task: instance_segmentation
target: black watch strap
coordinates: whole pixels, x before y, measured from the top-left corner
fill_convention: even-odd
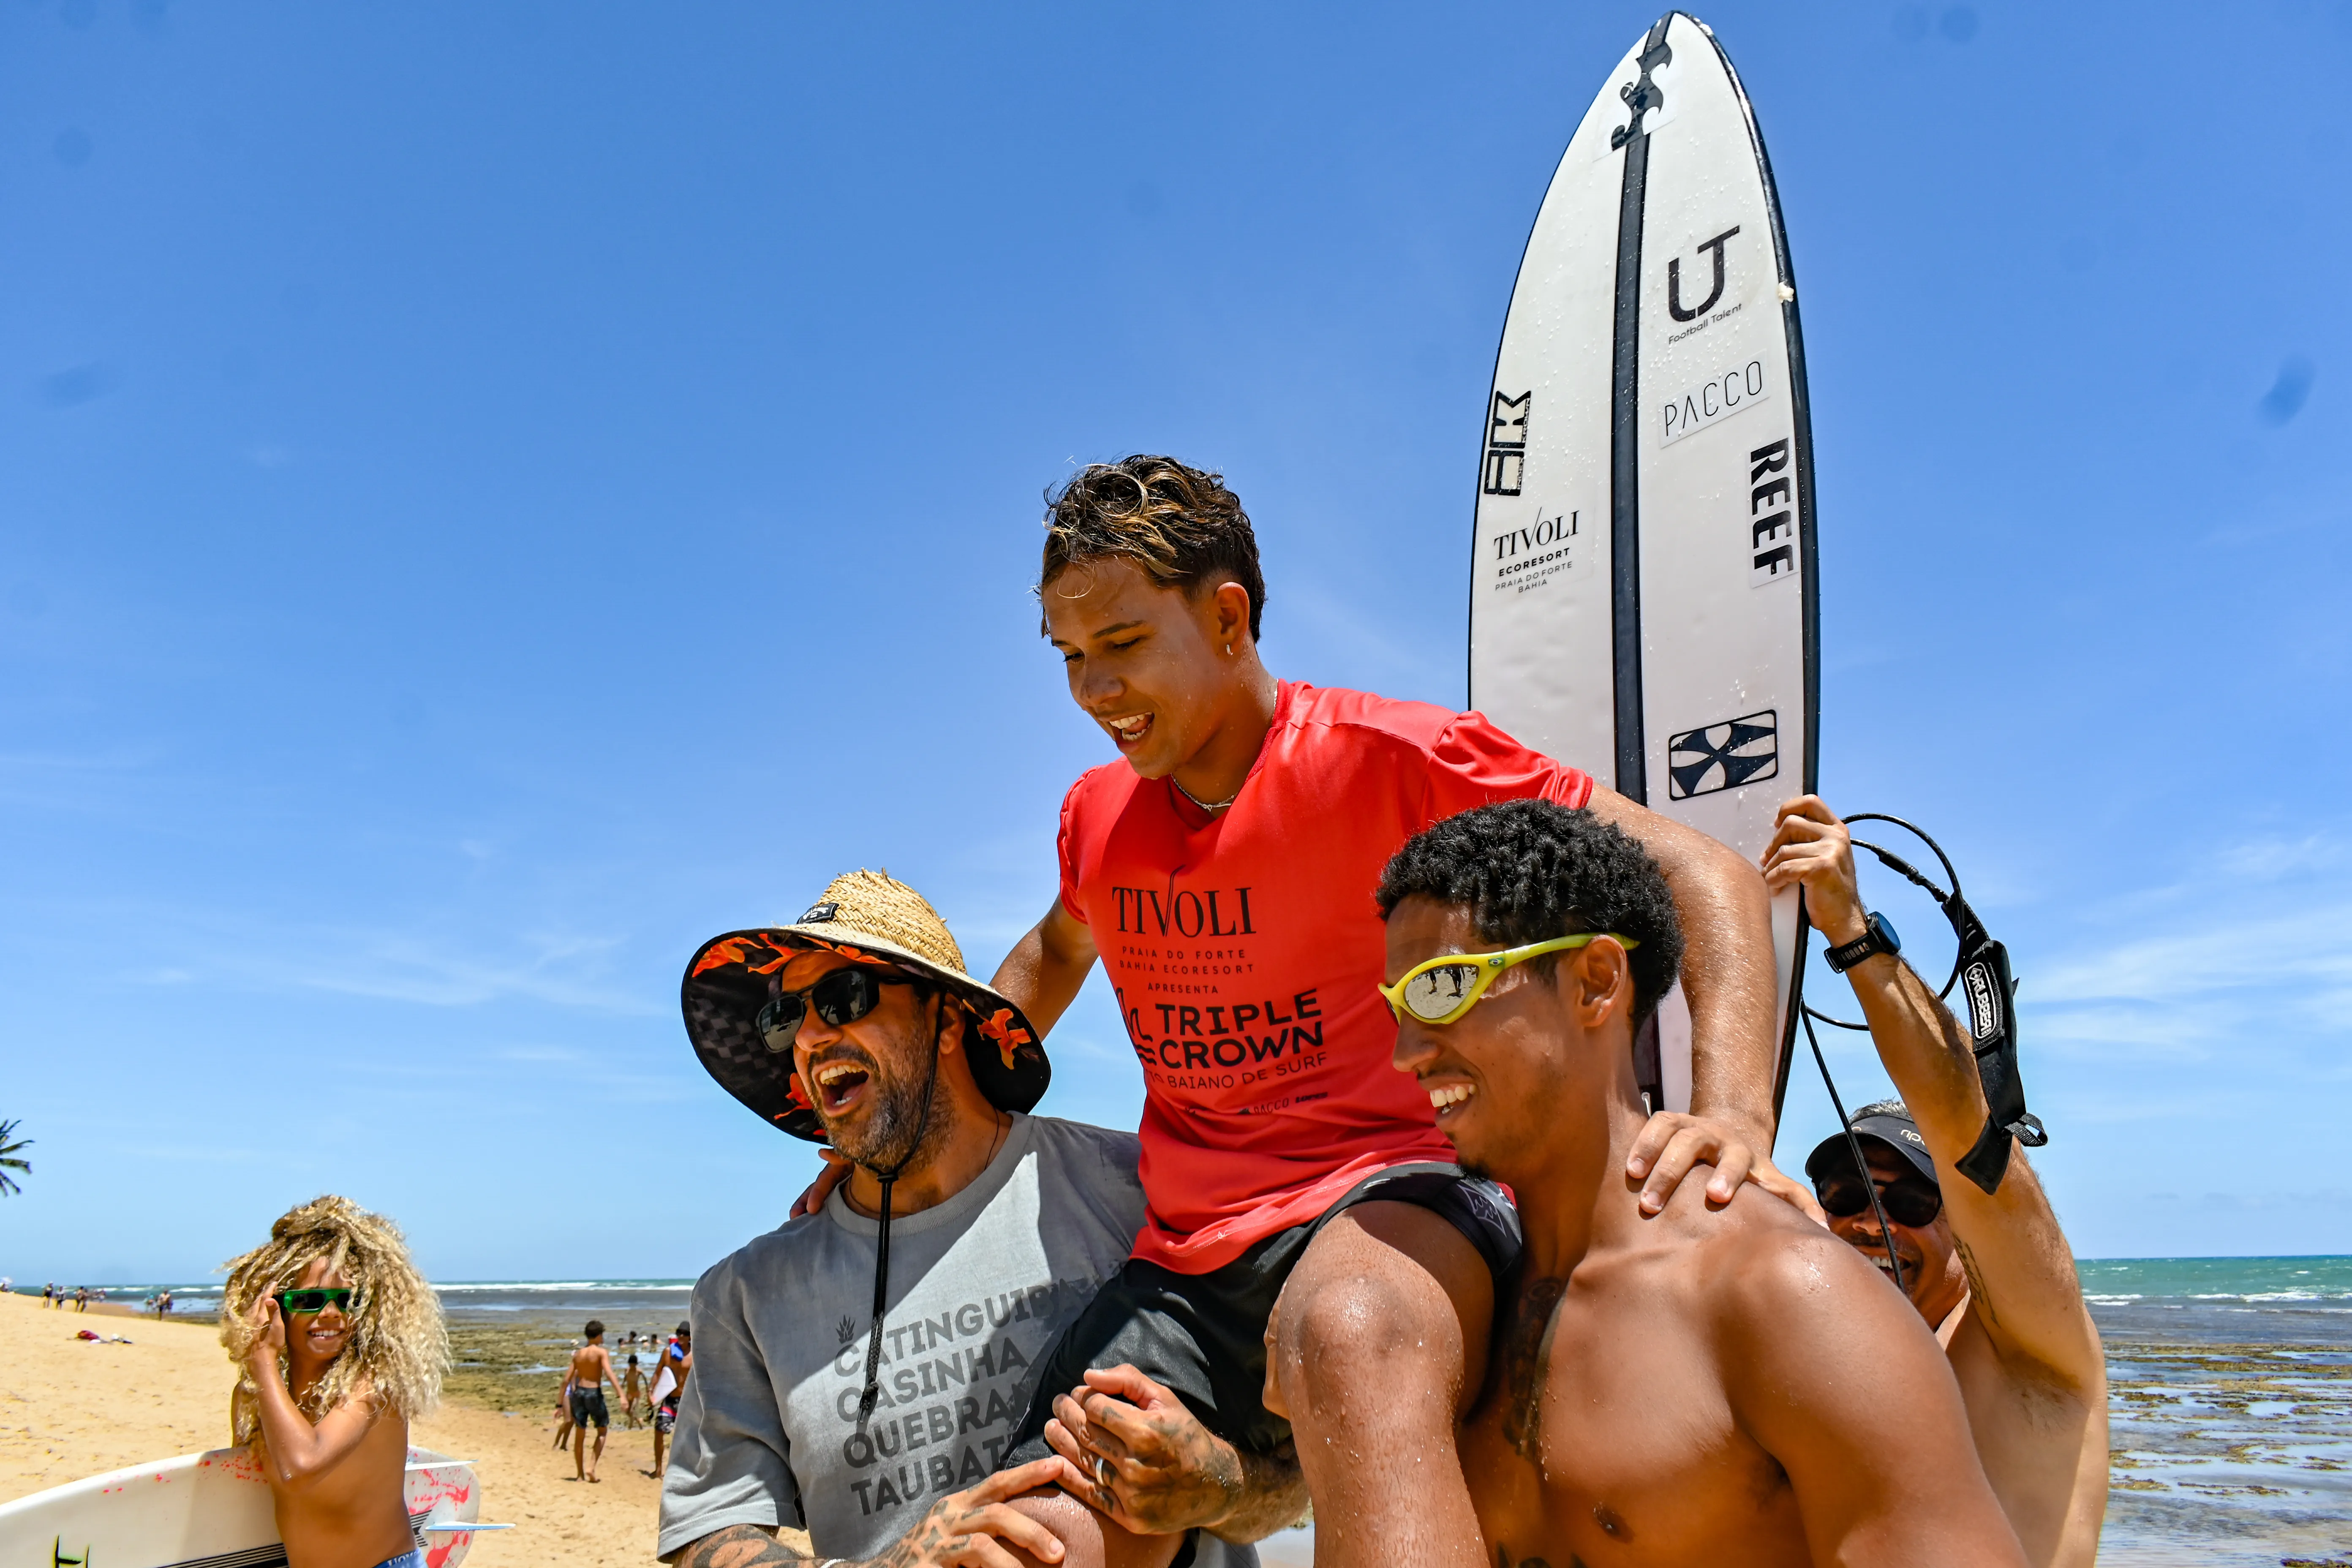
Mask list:
[[[1875,953],[1899,953],[1900,943],[1892,928],[1876,911],[1868,915],[1864,934],[1851,942],[1825,950],[1824,958],[1833,971],[1842,973]]]

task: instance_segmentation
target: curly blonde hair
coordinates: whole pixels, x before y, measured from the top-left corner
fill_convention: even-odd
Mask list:
[[[297,1207],[274,1222],[270,1241],[229,1261],[220,1311],[221,1341],[242,1373],[232,1400],[233,1442],[242,1447],[260,1436],[257,1395],[246,1359],[260,1336],[248,1319],[257,1302],[297,1286],[310,1266],[323,1259],[352,1282],[352,1333],[346,1346],[301,1404],[314,1422],[339,1406],[363,1385],[374,1405],[414,1420],[435,1406],[449,1357],[438,1296],[416,1270],[396,1225],[332,1194]],[[281,1352],[278,1374],[287,1376],[286,1359]]]

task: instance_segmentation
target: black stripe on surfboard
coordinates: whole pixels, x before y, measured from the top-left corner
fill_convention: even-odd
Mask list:
[[[169,1568],[286,1568],[289,1561],[286,1549],[281,1542],[172,1563]],[[424,1545],[419,1531],[428,1515],[421,1512],[410,1514],[412,1536],[417,1542],[416,1550],[423,1551]]]
[[[1752,106],[1738,71],[1712,31],[1703,26],[1732,88],[1748,132],[1764,193],[1780,283],[1792,406],[1792,460],[1796,479],[1802,625],[1804,721],[1803,785],[1805,794],[1818,794],[1820,688],[1818,559],[1808,382],[1792,267],[1775,178]],[[1790,1005],[1784,1022],[1773,1097],[1776,1125],[1784,1101],[1802,1008],[1802,987],[1811,924],[1800,902]]]
[[[1623,153],[1614,298],[1612,428],[1612,608],[1616,792],[1646,805],[1646,753],[1643,694],[1639,539],[1638,423],[1639,305],[1648,138],[1643,123],[1658,90],[1650,80],[1653,68],[1672,59],[1664,41],[1675,13],[1671,11],[1652,26],[1637,58],[1639,77],[1624,95],[1633,114],[1620,133]]]

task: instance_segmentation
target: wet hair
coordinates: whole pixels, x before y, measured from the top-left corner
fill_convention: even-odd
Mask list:
[[[352,1281],[350,1339],[301,1405],[314,1422],[339,1406],[363,1384],[375,1406],[413,1421],[435,1406],[449,1356],[439,1300],[411,1261],[400,1231],[391,1221],[331,1194],[293,1209],[273,1223],[270,1241],[229,1261],[220,1310],[221,1340],[241,1373],[232,1398],[233,1443],[240,1447],[259,1438],[258,1398],[245,1359],[259,1337],[249,1318],[257,1302],[298,1285],[312,1263],[322,1261]]]
[[[1662,870],[1637,840],[1590,813],[1538,799],[1521,799],[1475,808],[1440,821],[1408,840],[1383,870],[1376,897],[1383,921],[1412,896],[1467,908],[1480,940],[1517,946],[1583,931],[1611,931],[1638,942],[1628,951],[1635,1001],[1630,1020],[1636,1029],[1648,1019],[1679,973],[1684,944],[1675,907]],[[1540,974],[1550,975],[1560,954],[1550,953],[1530,961]]]
[[[1037,591],[1041,595],[1066,569],[1095,560],[1117,556],[1135,561],[1157,585],[1186,591],[1233,580],[1248,593],[1250,637],[1261,639],[1265,588],[1253,527],[1237,497],[1224,486],[1222,475],[1195,468],[1165,456],[1137,454],[1109,464],[1090,464],[1056,490],[1048,489],[1045,544]]]
[[[586,1322],[583,1331],[586,1338],[593,1340],[601,1336],[606,1331],[601,1320],[592,1319]]]
[[[626,1364],[633,1368],[639,1365],[639,1357],[637,1353],[633,1352],[628,1355]]]

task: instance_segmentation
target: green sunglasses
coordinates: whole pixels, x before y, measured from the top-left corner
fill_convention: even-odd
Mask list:
[[[1630,950],[1639,942],[1611,932],[1588,932],[1544,941],[1491,953],[1444,955],[1428,961],[1407,972],[1395,984],[1376,986],[1402,1023],[1407,1014],[1427,1025],[1447,1025],[1464,1016],[1504,972],[1528,960],[1547,953],[1582,947],[1601,935],[1608,935]]]
[[[329,1289],[299,1289],[278,1292],[276,1298],[287,1314],[316,1315],[331,1304],[348,1312],[354,1291],[348,1288]]]

